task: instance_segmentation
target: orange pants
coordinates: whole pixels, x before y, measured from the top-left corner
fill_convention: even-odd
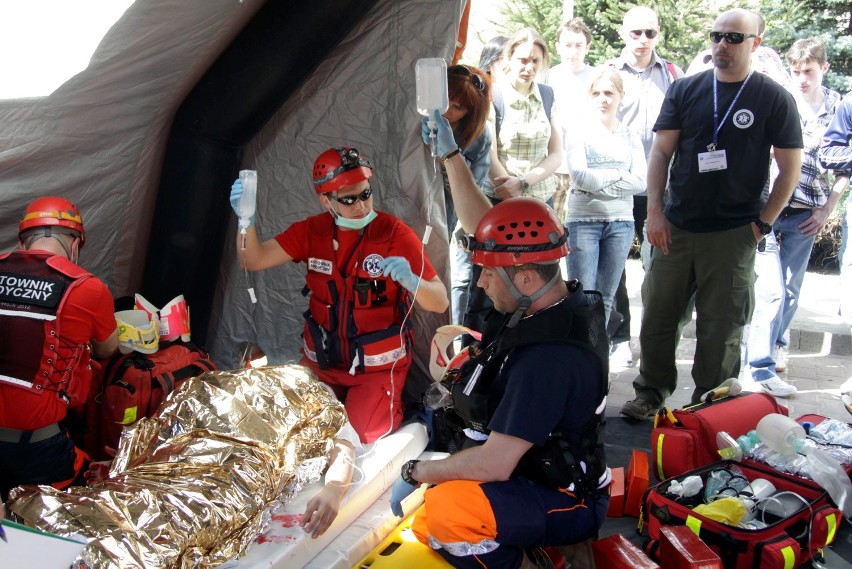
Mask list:
[[[604,489],[599,497],[580,499],[574,493],[563,489],[552,490],[523,478],[514,478],[500,482],[454,481],[442,483],[427,490],[425,494],[425,509],[413,521],[412,530],[419,540],[433,548],[455,567],[477,569],[518,568],[523,560],[523,548],[530,546],[558,546],[578,543],[596,536],[607,514],[609,495]]]

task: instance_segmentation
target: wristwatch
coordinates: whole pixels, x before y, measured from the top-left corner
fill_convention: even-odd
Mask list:
[[[759,217],[752,221],[758,228],[761,234],[768,235],[773,229],[772,225],[763,221]]]
[[[517,177],[520,183],[521,189],[523,191],[525,191],[529,189],[530,185],[527,181],[524,175],[520,176]]]
[[[404,464],[401,469],[401,477],[405,482],[414,486],[419,486],[420,482],[413,478],[412,473],[414,468],[419,461],[420,460],[410,460]]]

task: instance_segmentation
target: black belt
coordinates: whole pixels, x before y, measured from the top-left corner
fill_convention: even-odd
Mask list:
[[[36,443],[47,439],[60,433],[61,429],[58,423],[54,423],[47,426],[34,430],[20,430],[0,427],[0,442],[13,443]]]
[[[779,216],[784,218],[789,217],[794,215],[798,215],[806,212],[811,213],[813,208],[798,207],[786,206],[781,212]]]

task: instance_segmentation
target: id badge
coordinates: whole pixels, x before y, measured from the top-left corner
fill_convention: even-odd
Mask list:
[[[699,173],[709,172],[727,169],[726,152],[723,148],[723,150],[718,150],[703,152],[698,154],[698,161]]]

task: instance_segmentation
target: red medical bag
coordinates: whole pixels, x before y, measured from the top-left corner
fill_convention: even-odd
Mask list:
[[[651,437],[652,465],[651,469],[658,482],[720,460],[716,438],[717,434],[722,431],[727,432],[734,439],[755,428],[762,417],[771,413],[789,414],[787,408],[779,404],[773,396],[765,393],[744,393],[739,395],[726,397],[707,403],[702,403],[676,410],[662,409],[657,413]]]

